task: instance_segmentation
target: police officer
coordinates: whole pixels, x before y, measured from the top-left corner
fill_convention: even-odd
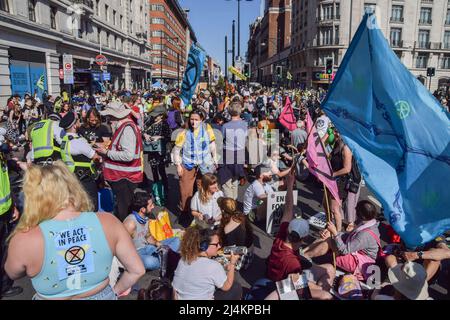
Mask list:
[[[31,154],[31,159],[33,163],[41,165],[61,159],[60,152],[60,147],[62,139],[64,135],[63,129],[58,125],[61,118],[57,113],[50,114],[48,119],[42,120],[34,124],[30,134],[32,147]]]
[[[79,179],[85,190],[91,198],[96,212],[98,210],[98,191],[95,179],[94,160],[101,160],[90,144],[76,133],[80,126],[80,122],[77,116],[74,112],[70,111],[63,117],[59,123],[60,127],[64,129],[66,133],[62,140],[61,147],[61,157],[71,172],[75,173]]]
[[[3,297],[10,297],[21,293],[23,289],[19,287],[13,287],[13,281],[8,277],[4,271],[4,264],[6,260],[7,252],[7,242],[6,240],[13,228],[12,227],[13,223],[18,219],[19,213],[14,205],[12,196],[6,155],[9,151],[9,146],[6,142],[5,136],[7,131],[3,128],[0,128],[0,299]]]

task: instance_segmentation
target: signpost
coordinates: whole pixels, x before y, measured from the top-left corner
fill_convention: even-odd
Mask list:
[[[98,64],[96,65],[102,66],[106,65],[107,61],[108,61],[106,57],[107,56],[105,56],[101,54],[100,54],[96,56],[95,61]]]
[[[269,194],[268,196],[266,214],[267,214],[266,219],[266,232],[269,234],[274,234],[278,232],[283,214],[283,208],[285,203],[287,191],[278,191]],[[298,196],[298,190],[293,190],[293,200],[294,206],[297,202]]]
[[[64,84],[74,84],[74,76],[73,63],[73,59],[72,55],[66,54],[64,54],[63,57],[63,72]]]

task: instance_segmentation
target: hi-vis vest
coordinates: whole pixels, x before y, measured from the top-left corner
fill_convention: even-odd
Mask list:
[[[126,179],[134,183],[139,183],[143,181],[143,173],[144,169],[143,164],[143,149],[141,133],[139,129],[134,122],[130,120],[121,125],[116,131],[113,136],[108,150],[121,151],[120,140],[126,127],[131,127],[136,135],[136,143],[134,156],[132,161],[130,162],[115,161],[108,158],[105,160],[103,172],[105,180],[114,182],[119,180]]]
[[[33,151],[33,156],[35,161],[43,160],[47,160],[49,158],[56,160],[60,158],[60,147],[54,139],[53,121],[48,119],[37,122],[33,127],[31,132],[31,136]]]
[[[64,162],[68,167],[71,172],[75,172],[81,169],[89,169],[91,173],[94,173],[92,160],[84,155],[80,155],[72,156],[70,149],[71,141],[81,138],[79,136],[65,135],[62,140],[61,147],[61,157]]]
[[[201,124],[197,137],[195,137],[194,132],[190,130],[186,129],[185,132],[185,141],[182,150],[182,160],[183,164],[187,169],[191,170],[194,166],[205,165],[209,165],[212,163],[212,159],[209,147],[210,143],[209,135],[205,124]]]
[[[188,106],[187,104],[183,113],[184,118],[185,117],[189,117],[190,113],[193,111],[193,107],[192,104],[188,104]]]
[[[11,194],[10,189],[10,184],[8,172],[7,163],[5,159],[3,159],[3,157],[0,153],[0,216],[6,213],[11,208],[12,204]]]

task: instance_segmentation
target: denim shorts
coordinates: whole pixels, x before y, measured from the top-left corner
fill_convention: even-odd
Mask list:
[[[98,293],[88,297],[77,299],[78,300],[116,300],[118,299],[111,286],[109,284],[108,286]],[[47,300],[40,297],[37,293],[33,296],[32,300]]]

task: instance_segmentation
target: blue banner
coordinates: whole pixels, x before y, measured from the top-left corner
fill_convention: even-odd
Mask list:
[[[193,43],[190,50],[187,64],[182,85],[182,92],[180,97],[186,105],[190,104],[191,99],[199,82],[202,72],[205,60],[206,55],[204,51]]]
[[[47,79],[45,67],[45,64],[28,62],[22,61],[11,60],[10,63],[11,85],[11,89],[13,94],[19,94],[22,98],[26,92],[32,95],[36,92],[38,97],[42,100],[42,95],[45,90],[47,90]]]
[[[431,94],[401,62],[392,50],[377,24],[375,15],[366,14],[363,19],[344,58],[326,99],[323,103],[322,108],[336,126],[358,161],[366,183],[383,205],[385,217],[409,247],[415,247],[428,242],[450,229],[450,193],[449,189],[450,173],[450,124],[449,115]]]

